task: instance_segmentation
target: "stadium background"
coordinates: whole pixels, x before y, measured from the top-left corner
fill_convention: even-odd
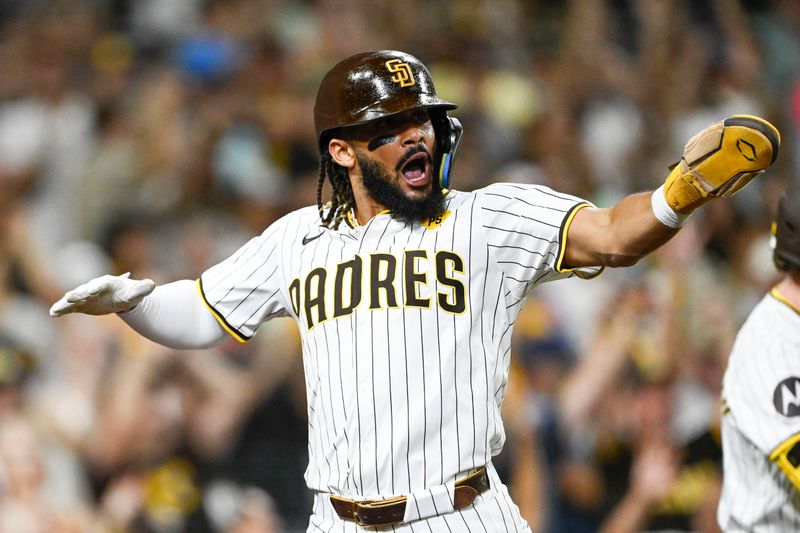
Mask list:
[[[314,95],[322,74],[340,58],[367,49],[396,48],[415,54],[430,66],[441,97],[457,103],[465,132],[454,185],[467,191],[497,180],[543,183],[606,206],[627,192],[656,188],[691,134],[732,113],[759,114],[777,124],[784,138],[777,166],[731,201],[715,202],[696,214],[675,240],[636,267],[610,272],[591,282],[566,280],[535,290],[516,326],[513,387],[506,401],[507,447],[496,463],[526,517],[540,533],[596,531],[633,495],[646,503],[648,530],[712,531],[719,483],[718,401],[721,377],[736,328],[775,278],[768,246],[770,217],[782,189],[800,180],[800,4],[791,0],[760,1],[488,0],[377,2],[366,0],[0,0],[0,515],[0,532],[156,531],[303,531],[310,507],[302,476],[306,460],[305,399],[295,330],[285,320],[268,324],[245,346],[232,341],[214,350],[178,354],[140,339],[113,317],[48,317],[47,309],[64,291],[100,273],[131,273],[160,282],[196,276],[287,210],[313,202],[318,169],[312,119]]]

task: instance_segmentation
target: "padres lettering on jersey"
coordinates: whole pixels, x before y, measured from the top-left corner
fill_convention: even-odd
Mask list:
[[[466,290],[464,281],[455,276],[464,274],[464,260],[453,251],[442,250],[435,252],[434,258],[428,258],[428,250],[408,250],[399,255],[380,253],[369,254],[365,259],[358,255],[336,266],[335,272],[330,272],[323,266],[314,267],[303,280],[296,278],[290,283],[288,290],[294,315],[303,317],[308,330],[330,318],[336,319],[350,315],[359,305],[367,305],[370,310],[399,307],[411,307],[428,308],[434,303],[442,310],[455,314],[463,313],[466,307]],[[443,289],[435,291],[435,296],[429,296],[434,280]],[[369,296],[362,301],[362,293]]]
[[[379,214],[362,227],[343,224],[335,231],[321,228],[316,207],[299,210],[282,218],[228,259],[205,272],[199,281],[204,299],[226,329],[242,341],[251,337],[262,322],[276,316],[292,316],[300,328],[308,399],[309,459],[306,480],[310,489],[359,498],[375,498],[410,493],[456,480],[472,469],[486,464],[500,451],[506,438],[499,414],[507,383],[512,327],[526,295],[536,284],[572,275],[560,269],[564,235],[574,213],[586,202],[536,185],[496,184],[471,193],[449,192],[444,214],[422,224],[402,222],[390,214]]]

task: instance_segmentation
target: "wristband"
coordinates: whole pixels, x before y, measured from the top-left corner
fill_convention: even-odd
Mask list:
[[[664,193],[664,185],[654,191],[651,197],[651,207],[656,218],[663,224],[671,228],[677,229],[682,227],[688,218],[689,214],[684,214],[676,213],[667,202]]]

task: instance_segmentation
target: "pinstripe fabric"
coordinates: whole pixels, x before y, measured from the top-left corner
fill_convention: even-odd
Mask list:
[[[800,431],[800,416],[784,416],[775,406],[774,395],[781,382],[792,377],[800,377],[800,314],[768,294],[753,310],[737,336],[723,381],[723,403],[727,408],[722,420],[723,458],[723,488],[718,513],[719,526],[725,531],[774,532],[800,531],[800,493],[776,464],[769,460],[770,453],[782,443]]]
[[[469,470],[487,464],[502,448],[505,436],[499,410],[507,387],[512,327],[526,295],[536,284],[573,275],[557,270],[563,225],[582,200],[540,186],[496,184],[472,193],[449,192],[445,215],[426,224],[403,222],[383,213],[359,228],[343,225],[336,231],[321,228],[315,207],[299,210],[281,219],[227,260],[211,268],[201,276],[203,297],[238,338],[248,340],[264,320],[280,315],[292,315],[300,328],[307,389],[310,461],[304,478],[312,490],[355,498],[377,498],[409,493],[451,482]],[[496,496],[509,510],[493,515],[486,503],[487,531],[517,531],[523,522],[506,496]],[[330,519],[329,512],[315,507],[312,527]]]

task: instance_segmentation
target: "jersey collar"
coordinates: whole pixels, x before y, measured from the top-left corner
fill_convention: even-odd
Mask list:
[[[773,287],[770,292],[770,295],[780,302],[784,304],[794,311],[800,315],[800,310],[795,306],[779,291],[777,287]]]
[[[351,208],[347,213],[345,220],[348,225],[353,229],[360,226],[360,225],[354,213],[354,210]],[[392,210],[386,209],[374,215],[377,217],[384,214],[392,214]]]

